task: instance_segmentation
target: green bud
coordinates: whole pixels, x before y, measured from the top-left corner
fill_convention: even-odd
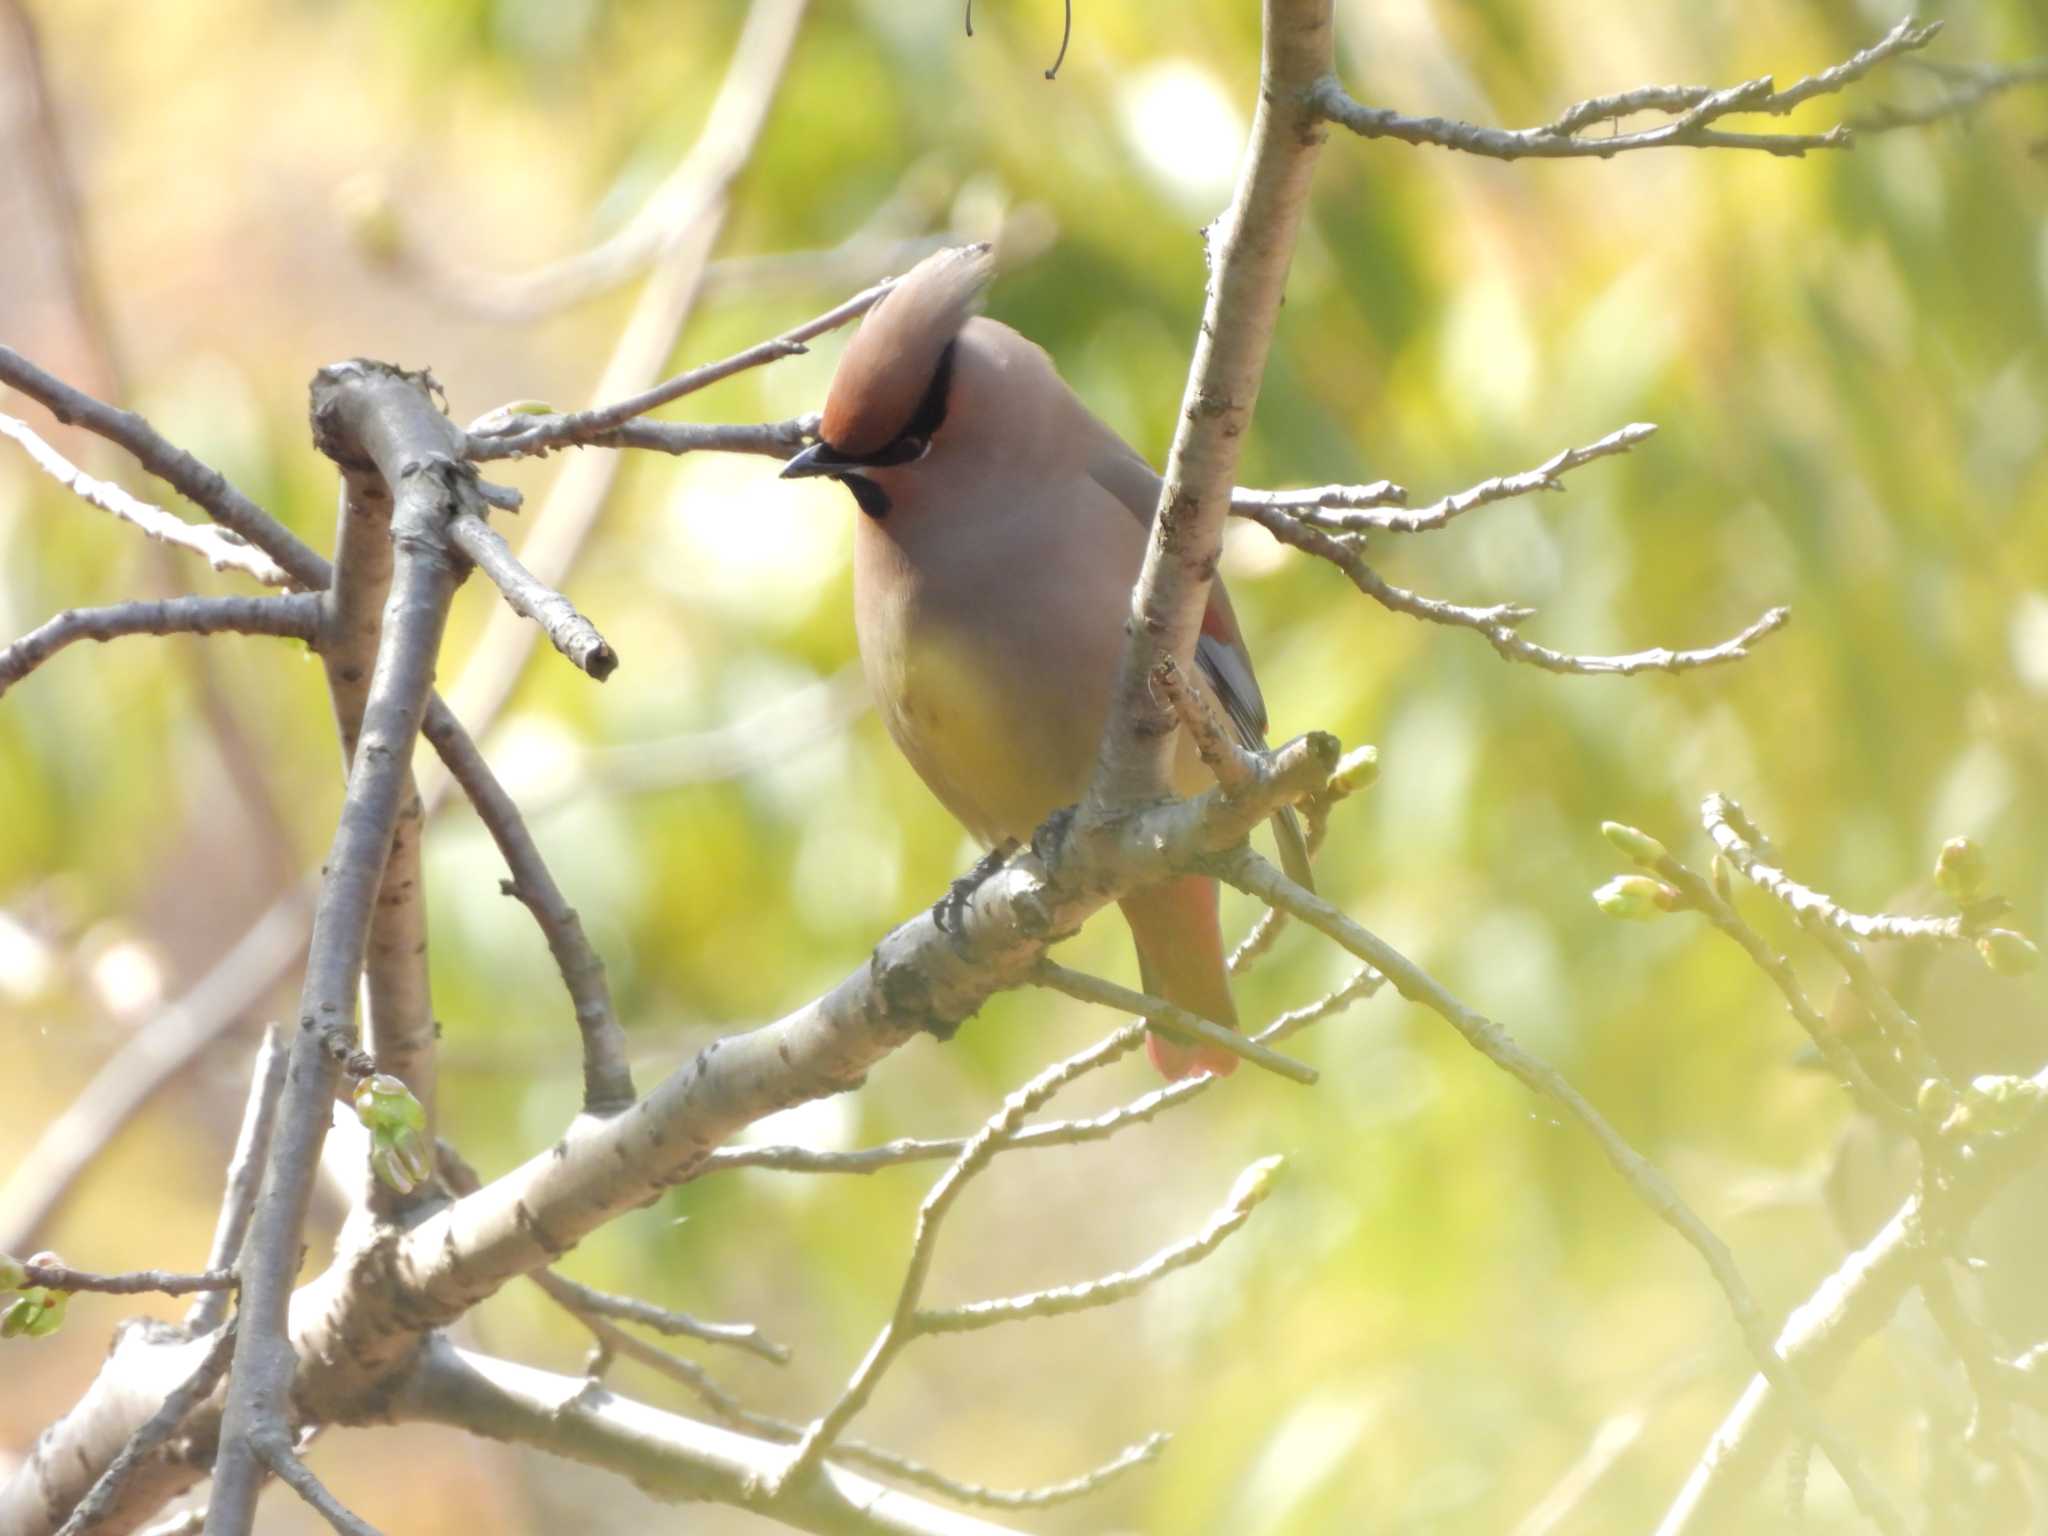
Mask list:
[[[26,1330],[28,1337],[41,1338],[54,1334],[62,1325],[69,1300],[69,1293],[42,1291],[40,1295],[42,1299],[38,1313],[30,1322]]]
[[[374,1136],[370,1157],[372,1172],[378,1180],[401,1195],[408,1194],[425,1182],[430,1171],[423,1138],[417,1131],[403,1131],[392,1135],[378,1134]]]
[[[1977,938],[1976,943],[1980,956],[1987,967],[1996,974],[2009,977],[2024,975],[2036,969],[2040,960],[2039,950],[2027,937],[2011,930],[1994,928],[1986,931]]]
[[[424,1132],[426,1120],[424,1108],[402,1080],[392,1075],[379,1073],[365,1078],[356,1087],[353,1102],[359,1121],[376,1135],[393,1134],[404,1131]]]
[[[1966,906],[1981,899],[1987,892],[1988,870],[1982,847],[1971,838],[1959,837],[1948,839],[1942,846],[1935,865],[1934,876],[1938,888],[1957,904]]]
[[[61,1328],[69,1298],[67,1294],[38,1288],[28,1288],[0,1314],[0,1338],[28,1337],[37,1338],[47,1337]]]
[[[1601,827],[1602,833],[1610,843],[1636,863],[1647,866],[1653,865],[1669,856],[1666,848],[1655,838],[1635,827],[1613,821],[1604,821]]]
[[[1364,745],[1344,755],[1330,778],[1330,791],[1339,798],[1367,789],[1375,783],[1379,775],[1379,766],[1376,746]]]
[[[1684,903],[1681,893],[1660,881],[1641,875],[1615,876],[1592,893],[1592,898],[1600,911],[1608,917],[1623,920],[1646,921],[1679,908]]]
[[[19,1290],[27,1283],[27,1268],[18,1260],[8,1255],[0,1254],[0,1294]]]

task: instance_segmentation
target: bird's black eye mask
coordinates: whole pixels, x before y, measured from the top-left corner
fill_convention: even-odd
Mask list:
[[[930,450],[932,440],[947,415],[956,343],[949,343],[942,353],[929,386],[908,423],[896,437],[876,450],[862,454],[846,454],[822,442],[794,458],[783,470],[784,478],[826,474],[847,486],[863,514],[879,520],[890,510],[890,500],[882,488],[859,472],[863,469],[899,466],[921,460]]]

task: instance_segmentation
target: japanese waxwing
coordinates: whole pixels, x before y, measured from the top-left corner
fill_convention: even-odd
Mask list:
[[[1096,758],[1161,480],[1062,381],[1044,351],[1009,327],[976,314],[992,265],[985,247],[943,250],[918,264],[867,315],[836,366],[815,445],[788,462],[784,477],[829,476],[847,486],[859,508],[854,548],[855,623],[866,679],[891,737],[942,804],[983,844],[1028,840],[1044,817],[1082,798]],[[1185,876],[1140,889],[1122,898],[1146,990],[1216,1023],[1235,1028],[1213,879]],[[1265,709],[1226,590],[1213,582],[1196,652],[1199,686],[1249,746],[1263,746]],[[1232,1071],[1236,1058],[1212,1046],[1186,1045],[1152,1034],[1147,1051],[1167,1077]],[[1192,796],[1215,782],[1182,731],[1170,775],[1174,792]],[[1294,880],[1309,885],[1306,845],[1291,811],[1274,819],[1283,861]]]

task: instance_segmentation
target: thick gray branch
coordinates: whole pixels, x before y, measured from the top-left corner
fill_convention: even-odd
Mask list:
[[[325,369],[314,381],[314,418],[318,442],[354,477],[374,470],[391,492],[395,569],[347,789],[316,909],[291,1064],[266,1179],[243,1255],[239,1332],[207,1525],[208,1536],[248,1536],[262,1471],[255,1443],[292,1423],[289,1395],[297,1360],[286,1333],[305,1215],[341,1069],[355,1049],[354,1006],[374,906],[406,790],[413,747],[425,709],[457,572],[444,538],[448,520],[479,508],[473,477],[459,462],[460,436],[433,405],[420,378],[381,365],[353,362]]]
[[[674,1500],[704,1499],[739,1505],[796,1529],[832,1536],[1006,1536],[1007,1530],[975,1516],[951,1512],[828,1464],[817,1477],[770,1495],[766,1486],[787,1455],[786,1447],[669,1414],[615,1395],[600,1385],[459,1351],[439,1340],[430,1344],[395,1406],[400,1416],[448,1424],[617,1472],[656,1497]]]

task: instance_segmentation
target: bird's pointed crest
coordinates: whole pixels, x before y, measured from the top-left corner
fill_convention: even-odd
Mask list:
[[[983,244],[938,251],[913,267],[867,315],[841,357],[829,389],[820,427],[821,439],[843,455],[876,453],[902,433],[919,410],[946,350],[964,324],[977,310],[994,268],[990,248]]]

